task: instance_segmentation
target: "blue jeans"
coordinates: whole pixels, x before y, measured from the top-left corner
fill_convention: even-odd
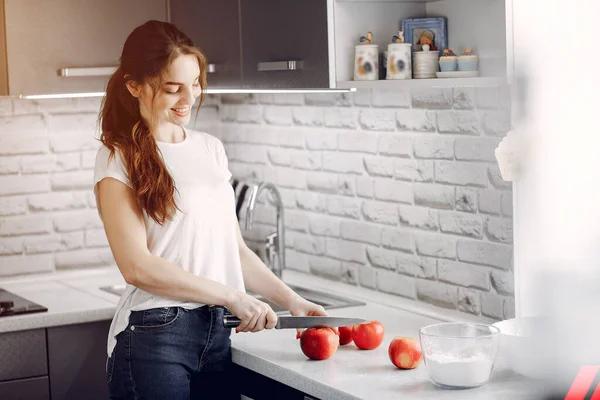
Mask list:
[[[219,306],[204,306],[190,311],[179,307],[158,308],[132,312],[127,328],[117,336],[117,344],[107,362],[106,375],[110,395],[110,399],[167,399],[171,400],[240,398],[233,388],[234,378],[230,376],[231,368],[230,329],[223,326],[224,308]]]

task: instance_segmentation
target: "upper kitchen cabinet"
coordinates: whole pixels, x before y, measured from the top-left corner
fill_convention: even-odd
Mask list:
[[[104,92],[109,75],[118,64],[124,42],[131,31],[148,20],[167,20],[167,0],[156,0],[3,0],[4,22],[5,28],[0,31],[6,33],[5,45],[7,50],[1,52],[7,59],[6,63],[0,58],[0,94],[20,95],[95,92]],[[65,76],[61,76],[62,69],[71,69]],[[8,83],[8,91],[2,83],[4,78]],[[0,32],[0,43],[4,42],[2,38]]]
[[[207,59],[207,79],[209,88],[230,88],[239,87],[241,80],[241,56],[239,15],[239,0],[170,0],[170,14],[171,22],[189,36],[202,51]]]

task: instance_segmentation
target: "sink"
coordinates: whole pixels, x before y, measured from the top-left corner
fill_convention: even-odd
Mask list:
[[[327,310],[348,307],[364,305],[365,303],[363,302],[331,294],[315,290],[289,285],[292,290],[307,300],[322,306]],[[289,311],[257,294],[249,292],[247,293],[270,305],[277,314],[287,314]],[[125,289],[126,285],[114,285],[101,287],[100,289],[118,296],[121,296]]]

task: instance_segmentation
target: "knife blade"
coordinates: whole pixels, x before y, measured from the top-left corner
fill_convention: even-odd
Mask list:
[[[278,316],[278,320],[275,329],[285,329],[308,328],[318,326],[338,327],[343,326],[350,326],[367,321],[359,318],[343,317],[319,316]],[[236,327],[241,323],[240,319],[232,315],[224,315],[223,323],[225,327],[230,328]]]

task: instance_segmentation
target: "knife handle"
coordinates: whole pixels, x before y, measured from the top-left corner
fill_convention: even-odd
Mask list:
[[[240,319],[232,315],[224,315],[223,320],[224,326],[227,328],[234,328],[240,325],[241,321]]]

